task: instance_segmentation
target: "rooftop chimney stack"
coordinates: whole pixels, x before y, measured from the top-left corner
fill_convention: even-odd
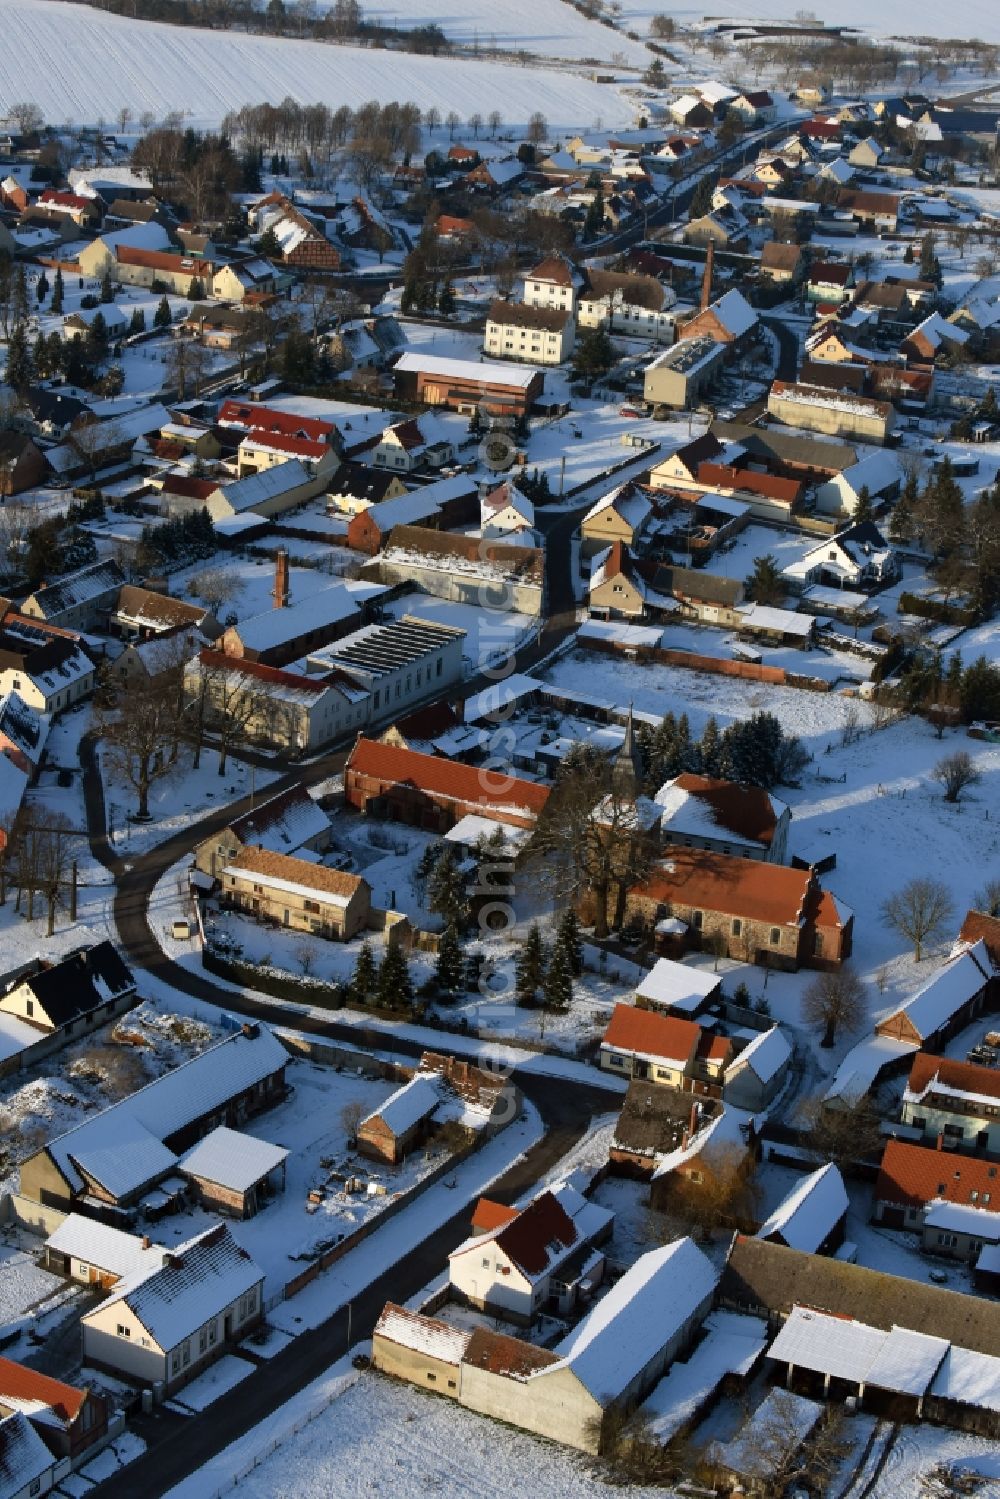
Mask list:
[[[289,581],[288,554],[286,548],[280,548],[277,553],[275,565],[275,572],[273,598],[274,608],[287,608],[289,601]]]
[[[701,296],[700,308],[703,312],[710,304],[714,267],[714,240],[709,239],[707,246],[706,257]]]

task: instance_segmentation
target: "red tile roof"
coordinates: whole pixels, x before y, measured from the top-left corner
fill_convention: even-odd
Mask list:
[[[802,486],[798,481],[776,477],[770,474],[713,463],[703,463],[698,467],[697,480],[708,488],[742,491],[794,505],[800,497]]]
[[[0,1356],[0,1402],[5,1397],[11,1397],[21,1400],[37,1400],[51,1407],[62,1421],[71,1422],[75,1420],[87,1398],[88,1391],[58,1381],[12,1360]]]
[[[292,436],[252,428],[243,438],[241,444],[263,447],[297,457],[312,458],[320,458],[328,451],[329,445],[325,439],[314,439],[306,437]]]
[[[987,1206],[1000,1207],[1000,1165],[952,1152],[923,1147],[891,1139],[886,1146],[875,1190],[875,1200],[917,1207],[938,1199],[960,1204],[984,1206],[984,1194],[989,1194],[990,1201]]]
[[[262,682],[289,686],[306,693],[321,694],[332,684],[327,678],[287,672],[265,664],[220,651],[205,649],[200,652],[199,660],[206,668],[217,670],[225,668],[256,679]]]
[[[50,189],[39,195],[38,204],[42,206],[51,205],[81,210],[86,209],[95,209],[96,205],[93,199],[67,192]]]
[[[658,863],[643,883],[634,887],[631,893],[656,903],[673,904],[726,914],[776,925],[796,926],[804,919],[812,918],[820,925],[841,925],[835,902],[823,891],[817,899],[810,871],[735,857],[704,850],[679,847],[671,849],[668,857]]]
[[[705,1032],[701,1036],[697,1049],[697,1055],[702,1059],[721,1062],[725,1061],[733,1050],[733,1044],[729,1037]]]
[[[168,474],[163,479],[163,492],[187,497],[207,500],[215,491],[219,487],[216,481],[192,478],[185,475]]]
[[[472,1228],[479,1233],[490,1233],[505,1226],[518,1216],[518,1210],[482,1196],[477,1203],[471,1219]]]
[[[601,1043],[615,1049],[687,1063],[697,1050],[701,1037],[701,1027],[695,1023],[675,1016],[668,1016],[619,1002],[615,1008]]]
[[[223,402],[217,418],[219,423],[238,426],[249,432],[312,439],[329,438],[335,430],[334,424],[320,419],[303,416],[297,413],[277,410],[264,405],[228,399]]]
[[[522,1378],[560,1361],[555,1353],[535,1346],[515,1337],[498,1333],[484,1328],[478,1328],[471,1334],[462,1362],[496,1374]]]
[[[973,1063],[937,1056],[920,1051],[914,1058],[908,1080],[907,1086],[910,1093],[920,1095],[935,1082],[950,1090],[987,1097],[1000,1098],[1000,1071]]]
[[[535,815],[540,814],[548,799],[550,788],[546,785],[463,764],[440,757],[398,747],[361,737],[352,750],[345,769],[347,775],[353,772],[390,784],[411,785],[420,790],[456,801],[486,807],[520,809]]]
[[[964,919],[959,936],[963,942],[972,943],[982,939],[985,944],[991,961],[995,968],[1000,969],[1000,917],[993,917],[975,910],[970,910]]]
[[[577,1242],[578,1234],[573,1221],[550,1191],[545,1191],[535,1198],[511,1220],[492,1235],[494,1244],[530,1279],[543,1274],[549,1267],[552,1247],[568,1248]]]
[[[121,264],[185,274],[202,279],[213,276],[214,267],[211,263],[199,258],[177,253],[141,249],[119,243],[115,247],[116,260]]]
[[[705,803],[718,827],[767,846],[771,844],[776,826],[774,807],[770,795],[764,789],[691,773],[680,773],[672,783]]]

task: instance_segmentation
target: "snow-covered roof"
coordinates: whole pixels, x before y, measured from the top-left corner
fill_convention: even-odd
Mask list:
[[[230,824],[231,831],[244,843],[279,853],[292,853],[309,841],[328,832],[331,825],[327,815],[305,787],[297,786],[261,802]]]
[[[602,1406],[607,1406],[624,1393],[643,1369],[713,1294],[719,1273],[690,1237],[685,1237],[642,1255],[554,1350],[559,1362],[531,1377],[539,1380],[559,1369],[569,1369]]]
[[[258,652],[270,649],[340,621],[359,615],[361,602],[356,591],[343,582],[336,582],[320,589],[303,599],[279,608],[273,608],[240,621],[234,628],[244,646]],[[368,594],[376,594],[385,591],[378,585],[369,585]]]
[[[849,1204],[842,1176],[836,1165],[831,1162],[808,1175],[779,1205],[760,1228],[757,1236],[766,1239],[778,1234],[787,1247],[811,1254],[817,1252],[820,1246],[847,1211]]]
[[[868,453],[856,463],[845,470],[832,482],[849,486],[856,494],[860,494],[861,488],[867,486],[871,496],[875,498],[898,483],[902,482],[903,472],[899,462],[892,453],[885,450],[875,449]]]
[[[952,1346],[946,1354],[930,1387],[931,1395],[1000,1413],[1000,1358]]]
[[[283,1163],[290,1154],[286,1149],[224,1126],[219,1126],[197,1144],[182,1157],[178,1168],[182,1174],[200,1178],[239,1191],[247,1191]]]
[[[894,1325],[889,1331],[796,1305],[768,1351],[770,1358],[802,1368],[887,1391],[916,1396],[925,1394],[950,1347],[946,1340]]]
[[[583,518],[582,525],[611,507],[634,531],[640,529],[654,508],[648,496],[638,489],[630,481],[618,486],[595,503]]]
[[[113,253],[118,246],[151,251],[167,251],[171,249],[170,238],[164,227],[154,220],[145,223],[133,224],[121,229],[102,233],[99,238],[107,250]]]
[[[299,459],[291,459],[240,479],[219,485],[218,492],[234,512],[248,510],[263,502],[308,484],[310,480],[310,475]]]
[[[452,1326],[442,1321],[412,1313],[389,1302],[380,1316],[374,1334],[413,1351],[455,1366],[460,1365],[471,1335],[471,1330]]]
[[[654,1172],[654,1178],[665,1178],[696,1157],[711,1159],[713,1155],[724,1158],[745,1152],[747,1145],[747,1129],[752,1116],[747,1112],[727,1104],[705,1124],[700,1125],[687,1141],[660,1159]]]
[[[758,1035],[734,1059],[727,1071],[727,1078],[734,1076],[737,1072],[748,1066],[763,1083],[769,1082],[787,1063],[791,1055],[791,1048],[779,1026],[775,1025]]]
[[[540,372],[532,367],[491,360],[487,363],[431,355],[420,352],[404,352],[394,366],[395,371],[419,373],[480,383],[505,385],[527,390]]]
[[[238,1031],[150,1083],[122,1101],[85,1120],[48,1144],[48,1153],[74,1190],[85,1190],[84,1170],[116,1199],[130,1195],[166,1173],[177,1163],[177,1156],[162,1143],[168,1136],[214,1111],[230,1099],[276,1072],[288,1062],[288,1053],[268,1028],[262,1025],[250,1034]]]
[[[0,817],[8,826],[19,809],[25,792],[29,783],[29,776],[16,765],[6,754],[0,753]]]
[[[133,1275],[140,1270],[160,1268],[164,1248],[158,1245],[144,1245],[143,1238],[79,1214],[71,1213],[46,1241],[46,1248],[78,1259],[121,1278]]]
[[[925,1226],[947,1232],[967,1234],[985,1242],[1000,1243],[1000,1212],[992,1212],[970,1203],[957,1203],[938,1198],[931,1202],[925,1210],[923,1221]]]
[[[235,1241],[227,1225],[218,1224],[165,1252],[157,1269],[142,1270],[120,1282],[99,1309],[124,1302],[165,1352],[175,1347],[251,1289],[263,1282],[264,1272]]]
[[[683,1012],[695,1012],[706,999],[719,989],[721,981],[718,975],[693,968],[666,958],[660,958],[636,988],[636,997]]]
[[[5,1061],[37,1043],[43,1038],[41,1033],[33,1026],[13,1015],[0,1012],[0,1062]]]
[[[32,1485],[54,1469],[56,1460],[23,1411],[18,1410],[0,1419],[0,1491],[5,1495],[17,1495],[30,1490]]]
[[[507,826],[475,814],[465,814],[444,836],[445,840],[466,847],[473,847],[482,839],[491,840],[501,833],[505,845],[516,847],[525,842],[531,835],[530,829]]]
[[[815,627],[815,618],[795,611],[754,603],[739,610],[745,627],[806,638]]]
[[[771,1390],[731,1441],[724,1443],[713,1443],[709,1449],[710,1459],[745,1478],[758,1478],[769,1481],[773,1478],[773,1458],[769,1442],[761,1439],[761,1433],[773,1430],[780,1432],[782,1441],[790,1451],[804,1443],[823,1415],[823,1405],[779,1386]]]
[[[904,1041],[885,1036],[870,1036],[855,1045],[842,1059],[831,1085],[824,1096],[824,1100],[841,1099],[846,1103],[858,1100],[869,1092],[879,1074],[890,1064],[916,1052],[920,1048],[916,1042]]]
[[[950,1021],[951,1017],[984,988],[991,976],[991,966],[984,941],[980,939],[975,944],[956,953],[903,1004],[890,1011],[887,1016],[904,1015],[920,1037],[925,1040]]]
[[[419,1073],[394,1093],[379,1107],[371,1112],[359,1125],[359,1131],[373,1119],[380,1119],[397,1139],[434,1112],[441,1103],[442,1096],[436,1076]]]
[[[748,332],[757,325],[758,319],[756,312],[739,290],[731,289],[710,306],[728,332],[735,338]]]
[[[705,1336],[688,1360],[675,1362],[641,1407],[641,1414],[650,1421],[650,1435],[663,1445],[690,1423],[724,1378],[730,1374],[747,1375],[766,1346],[767,1336],[765,1324],[759,1318],[719,1308],[710,1314],[704,1325]]]

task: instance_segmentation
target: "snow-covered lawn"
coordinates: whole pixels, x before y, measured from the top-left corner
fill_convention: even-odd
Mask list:
[[[184,1388],[168,1402],[168,1409],[177,1409],[186,1414],[201,1412],[219,1398],[255,1372],[256,1365],[244,1358],[231,1354],[226,1354]]]
[[[623,1492],[606,1484],[591,1460],[468,1412],[445,1398],[436,1397],[373,1374],[366,1374],[336,1402],[327,1416],[318,1417],[239,1482],[242,1499],[414,1499],[425,1499],[430,1492],[442,1499],[507,1499],[527,1486],[533,1499],[567,1499],[585,1492],[591,1499],[609,1499]],[[630,1488],[631,1499],[670,1499],[663,1489]]]
[[[922,1489],[921,1479],[941,1463],[949,1463],[983,1476],[986,1481],[982,1487],[971,1490],[985,1499],[995,1499],[1000,1490],[1000,1455],[996,1442],[986,1438],[928,1425],[917,1426],[908,1425],[901,1427],[890,1450],[884,1467],[867,1499],[894,1499],[931,1491]]]
[[[67,1283],[60,1277],[53,1275],[36,1265],[29,1248],[16,1247],[8,1241],[9,1233],[0,1244],[0,1332],[51,1302],[65,1299],[73,1294],[72,1287],[67,1292]],[[38,1241],[26,1240],[29,1245]]]
[[[4,7],[4,46],[0,69],[0,95],[8,99],[21,97],[25,78],[33,79],[32,97],[49,121],[78,124],[113,119],[124,105],[137,117],[149,110],[159,119],[170,110],[183,111],[186,123],[198,128],[217,127],[224,115],[250,101],[278,103],[289,95],[303,104],[332,99],[356,107],[370,99],[412,101],[422,109],[456,110],[462,118],[498,110],[508,125],[522,126],[541,105],[552,128],[580,129],[600,117],[608,127],[631,123],[632,109],[618,90],[569,72],[405,54],[392,50],[368,49],[141,22],[51,0],[9,0]],[[627,45],[617,33],[594,25],[593,35],[606,37],[608,52]],[[565,26],[575,18],[555,0],[548,0],[551,16]]]

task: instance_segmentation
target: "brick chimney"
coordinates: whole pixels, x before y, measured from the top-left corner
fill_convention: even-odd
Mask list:
[[[273,608],[287,608],[289,601],[289,579],[288,554],[286,549],[280,548],[277,553],[275,564],[275,573],[273,595]]]
[[[706,257],[702,286],[700,310],[704,311],[710,305],[714,268],[714,240],[709,239],[707,246]]]

